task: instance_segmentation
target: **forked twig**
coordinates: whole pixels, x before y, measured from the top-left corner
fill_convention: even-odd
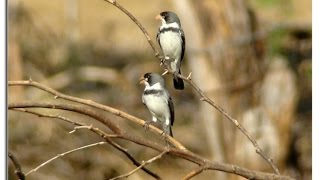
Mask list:
[[[112,134],[108,134],[101,130],[92,126],[92,125],[89,126],[83,123],[74,121],[70,119],[60,115],[55,115],[45,114],[30,110],[22,108],[14,108],[11,110],[23,112],[39,116],[40,117],[52,118],[59,119],[77,126],[75,128],[73,131],[75,131],[77,127],[85,127],[89,130],[102,137],[103,138],[112,146],[127,156],[129,160],[131,160],[134,165],[136,166],[140,166],[141,164],[129,153],[127,149],[124,148],[111,139],[112,138],[118,137],[118,135]],[[144,167],[142,167],[142,170],[151,176],[157,179],[161,179],[159,175],[155,173]]]

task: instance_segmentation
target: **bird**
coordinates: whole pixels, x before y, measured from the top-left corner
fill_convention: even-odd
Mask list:
[[[142,95],[142,100],[143,104],[147,107],[152,116],[152,121],[147,121],[145,125],[146,125],[147,128],[149,123],[157,123],[162,124],[162,129],[164,134],[169,135],[173,138],[172,128],[174,121],[174,107],[172,99],[165,87],[164,78],[163,80],[162,76],[156,73],[152,73],[148,72],[149,73],[145,73],[139,80],[139,83],[145,85],[145,88]]]
[[[174,79],[173,77],[173,82],[175,89],[182,90],[184,89],[184,84],[182,79],[178,77],[177,78],[177,74],[181,74],[180,66],[184,56],[185,48],[185,37],[183,29],[182,30],[181,25],[179,17],[174,12],[168,11],[164,11],[155,17],[156,19],[161,20],[161,24],[158,30],[156,38],[161,48],[163,53],[166,60],[171,60],[169,65],[170,65],[171,70],[175,73],[173,73]]]

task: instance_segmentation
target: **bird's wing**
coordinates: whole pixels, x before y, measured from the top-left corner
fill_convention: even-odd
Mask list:
[[[142,95],[142,102],[146,107],[146,104],[144,99],[144,95]]]
[[[157,33],[156,40],[157,38],[158,43],[162,49],[161,45],[160,40],[160,31],[161,33],[160,29],[160,27]]]
[[[182,45],[181,58],[181,62],[183,60],[185,49],[185,36],[184,31],[180,28],[179,32],[181,36],[182,41]]]
[[[173,99],[169,96],[168,102],[170,113],[171,122],[171,126],[173,126],[174,122],[174,117],[175,119],[174,114],[174,106],[172,100]]]

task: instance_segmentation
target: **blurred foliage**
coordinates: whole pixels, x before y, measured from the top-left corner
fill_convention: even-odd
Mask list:
[[[256,4],[257,4],[261,7],[270,7],[279,6],[283,5],[284,2],[288,3],[288,0],[256,0]]]
[[[276,30],[270,33],[268,36],[267,51],[268,52],[270,56],[278,55],[280,54],[282,42],[284,37],[288,32],[287,30],[279,29],[280,30]]]

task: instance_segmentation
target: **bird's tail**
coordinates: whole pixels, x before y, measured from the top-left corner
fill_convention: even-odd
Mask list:
[[[174,76],[173,81],[175,89],[182,90],[184,89],[184,84],[183,80],[175,75]],[[181,74],[180,68],[179,70],[179,74]]]
[[[170,127],[170,136],[173,137],[172,127]]]

